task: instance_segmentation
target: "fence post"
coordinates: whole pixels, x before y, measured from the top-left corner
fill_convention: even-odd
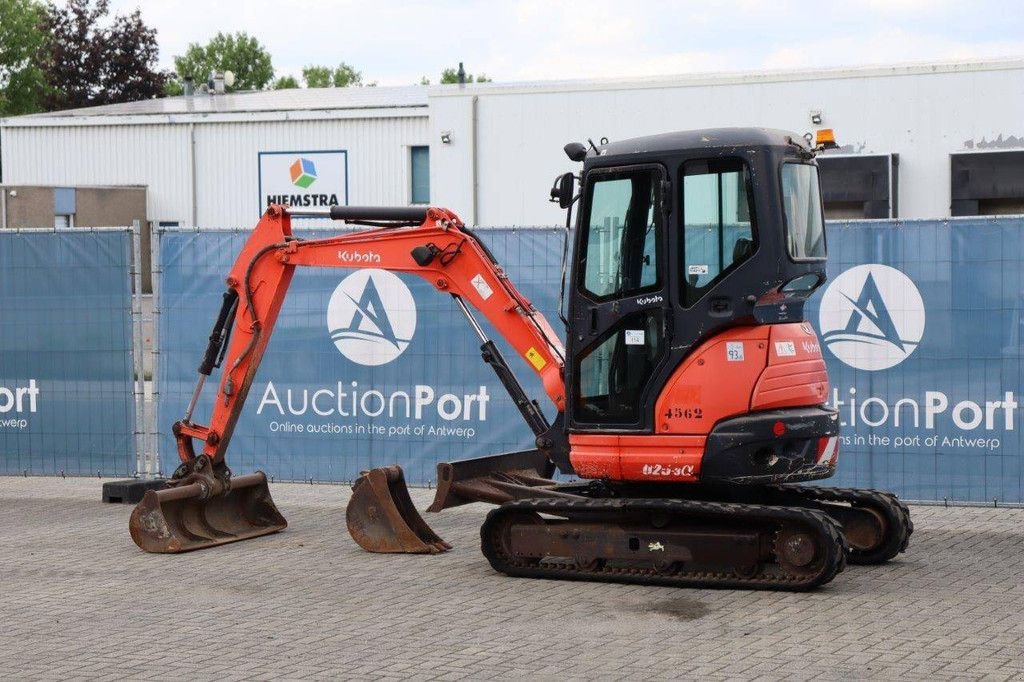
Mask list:
[[[153,322],[151,357],[152,374],[151,381],[151,394],[152,408],[150,422],[147,427],[153,469],[153,473],[158,476],[163,475],[160,451],[160,441],[158,429],[159,399],[159,373],[161,365],[160,342],[160,290],[162,274],[162,269],[160,244],[164,230],[158,225],[155,230],[151,229],[150,249],[152,310]]]
[[[132,254],[131,267],[132,289],[132,317],[133,339],[134,392],[136,411],[134,428],[136,448],[136,476],[146,476],[152,473],[148,467],[145,432],[146,422],[145,379],[143,356],[144,334],[142,319],[141,236],[141,224],[139,220],[134,220],[132,226]]]

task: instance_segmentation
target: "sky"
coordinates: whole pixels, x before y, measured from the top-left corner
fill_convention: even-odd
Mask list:
[[[951,0],[864,0],[852,2],[777,0],[688,1],[642,0],[518,0],[503,1],[332,0],[111,0],[113,12],[131,12],[138,6],[146,23],[158,30],[162,67],[173,69],[173,56],[183,54],[190,42],[204,43],[218,32],[244,31],[256,37],[271,53],[276,75],[300,76],[303,65],[347,63],[362,71],[365,80],[384,85],[411,85],[425,76],[436,82],[442,69],[464,62],[468,73],[485,73],[497,82],[653,76],[728,71],[755,71],[1024,56],[1024,15],[1017,0],[1003,2]]]

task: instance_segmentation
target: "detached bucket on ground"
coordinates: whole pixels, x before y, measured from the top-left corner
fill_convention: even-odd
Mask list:
[[[441,539],[422,518],[415,508],[408,491],[402,469],[396,465],[364,471],[353,485],[353,493],[346,510],[346,523],[351,536],[362,548],[371,552],[388,553],[437,554],[451,549],[451,545]]]
[[[143,499],[134,509],[129,523],[132,539],[142,550],[154,553],[177,553],[201,549],[275,533],[286,528],[288,524],[273,502],[264,472],[235,477],[230,481],[230,490],[225,494],[217,494],[218,481],[211,485],[206,479],[159,490],[148,490]]]

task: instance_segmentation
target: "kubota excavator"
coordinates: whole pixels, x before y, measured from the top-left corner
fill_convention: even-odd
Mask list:
[[[565,145],[569,158],[584,165],[578,179],[570,172],[557,179],[551,197],[567,210],[567,235],[573,203],[580,201],[568,295],[566,344],[513,284],[479,236],[445,209],[332,207],[328,216],[374,229],[307,241],[291,235],[291,216],[313,213],[270,205],[227,276],[227,291],[199,371],[199,381],[184,418],[173,426],[182,463],[164,490],[148,492],[131,516],[131,537],[147,552],[182,552],[271,533],[285,528],[262,473],[232,478],[224,456],[296,266],[353,267],[353,262],[421,276],[455,301],[482,342],[482,359],[493,368],[535,436],[535,449],[438,465],[438,490],[429,512],[477,501],[495,504],[481,528],[482,551],[495,569],[513,576],[634,582],[666,585],[801,590],[825,584],[850,563],[881,564],[905,550],[913,527],[906,507],[889,492],[796,485],[831,476],[837,467],[839,424],[837,412],[825,405],[829,382],[817,337],[803,314],[804,302],[825,280],[826,243],[815,152],[824,146],[778,130],[738,128],[673,133],[606,143]],[[373,552],[439,553],[451,548],[421,518],[411,502],[400,467],[388,466],[360,474],[347,510],[348,529],[359,545]],[[552,422],[529,396],[471,310],[481,313],[539,378],[558,415]],[[203,380],[224,363],[211,421],[207,427],[191,421]],[[555,468],[574,479],[553,480]]]

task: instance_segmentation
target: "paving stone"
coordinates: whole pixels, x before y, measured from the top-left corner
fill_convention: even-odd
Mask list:
[[[345,532],[343,511],[350,492],[346,486],[274,484],[271,491],[291,526],[282,534],[183,555],[149,555],[137,550],[127,534],[130,507],[101,504],[97,479],[0,478],[0,668],[9,679],[375,679],[472,680],[567,679],[879,679],[1024,679],[1024,587],[1020,567],[1024,551],[1024,510],[913,506],[915,529],[909,552],[884,567],[850,567],[829,585],[811,594],[707,590],[513,579],[495,573],[480,554],[478,529],[487,508],[470,504],[427,519],[456,549],[439,556],[372,555],[359,549]],[[413,490],[412,497],[420,509],[430,502],[432,491]]]

